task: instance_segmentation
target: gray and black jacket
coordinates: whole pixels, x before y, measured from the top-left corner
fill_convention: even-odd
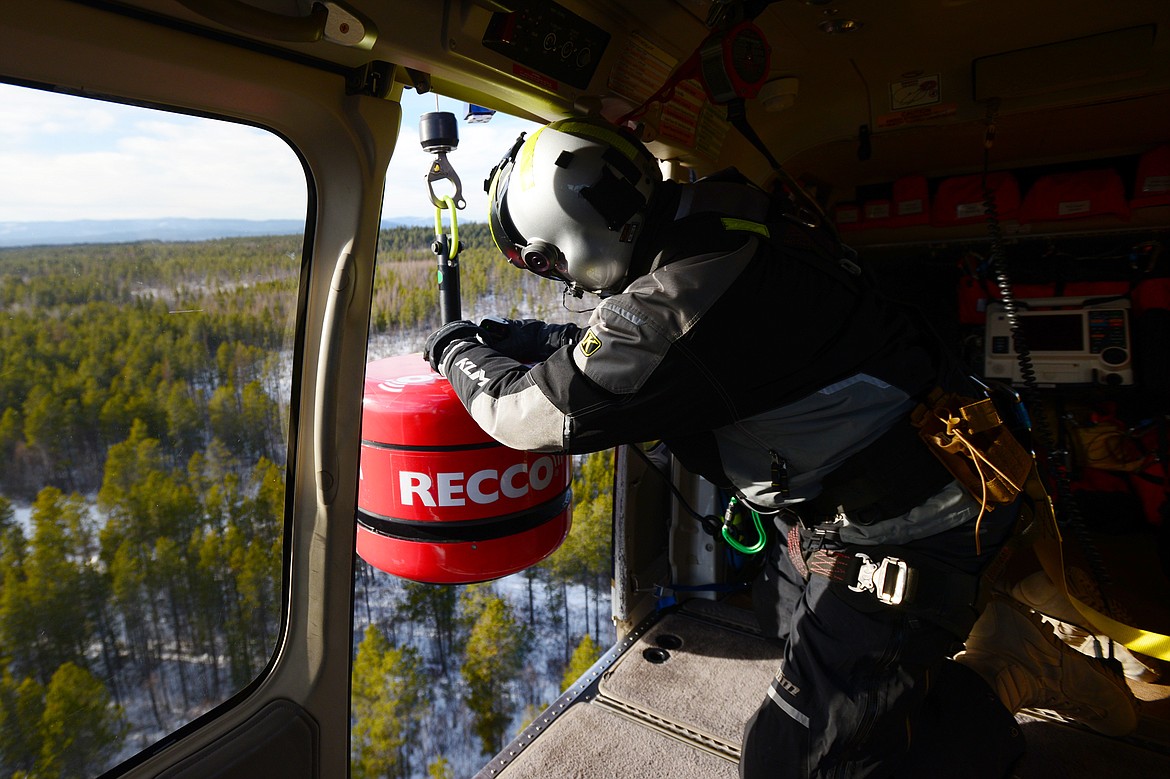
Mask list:
[[[643,236],[645,265],[622,292],[602,300],[583,332],[568,324],[560,335],[566,344],[530,367],[477,342],[460,341],[447,348],[440,367],[475,420],[499,442],[516,449],[583,453],[626,443],[663,440],[688,469],[736,492],[763,510],[819,499],[822,512],[835,472],[862,476],[880,486],[924,465],[898,462],[907,445],[895,442],[887,455],[869,456],[891,438],[886,431],[909,429],[908,414],[922,394],[939,383],[937,350],[900,308],[890,305],[852,270],[838,247],[820,232],[777,214],[771,198],[752,186],[722,179],[668,186],[665,207],[675,217],[655,234]],[[970,516],[970,507],[953,484],[941,491],[937,477],[885,498],[882,520],[901,515],[905,523],[880,523],[881,531],[859,531],[869,543],[890,542],[956,525]],[[915,512],[930,497],[937,505]],[[861,467],[854,456],[869,450]]]

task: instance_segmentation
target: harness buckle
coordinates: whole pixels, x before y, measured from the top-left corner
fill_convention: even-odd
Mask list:
[[[878,563],[874,563],[870,557],[864,553],[859,552],[854,555],[862,560],[856,585],[847,585],[850,590],[856,592],[872,592],[879,601],[887,605],[901,605],[910,592],[914,573],[903,560],[893,557],[885,557]]]

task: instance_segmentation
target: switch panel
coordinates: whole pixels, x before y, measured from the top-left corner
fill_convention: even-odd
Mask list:
[[[516,12],[494,12],[482,39],[483,45],[544,76],[579,89],[587,89],[610,39],[610,34],[558,4],[550,2],[527,3]]]

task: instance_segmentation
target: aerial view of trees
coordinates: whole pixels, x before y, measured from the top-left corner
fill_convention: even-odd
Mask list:
[[[0,251],[0,462],[0,696],[0,775],[83,776],[132,753],[220,702],[253,679],[268,661],[279,628],[287,416],[286,365],[296,303],[299,237],[247,240],[26,248]]]
[[[0,776],[79,777],[114,764],[230,697],[264,671],[280,630],[288,423],[301,237],[275,236],[191,242],[30,247],[0,250],[0,617]],[[567,668],[587,667],[613,639],[608,617],[610,541],[609,452],[574,462],[574,530],[562,548],[542,563],[504,583],[442,588],[395,579],[358,562],[355,596],[351,752],[354,777],[449,777],[491,754],[558,694]],[[429,230],[402,228],[381,233],[370,331],[371,348],[415,351],[438,320]],[[557,286],[511,268],[491,248],[485,225],[460,226],[463,315],[566,316]]]

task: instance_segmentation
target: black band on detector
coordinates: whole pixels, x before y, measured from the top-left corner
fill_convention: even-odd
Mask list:
[[[442,453],[470,451],[504,447],[498,442],[493,440],[473,443],[446,445],[415,445],[381,442],[362,438],[361,445],[371,448],[407,452],[425,452]]]
[[[426,543],[455,543],[482,542],[517,535],[540,526],[556,518],[572,504],[572,489],[567,487],[562,492],[545,502],[525,510],[493,517],[452,522],[409,520],[378,515],[359,508],[356,514],[358,524],[379,535],[399,540]]]

